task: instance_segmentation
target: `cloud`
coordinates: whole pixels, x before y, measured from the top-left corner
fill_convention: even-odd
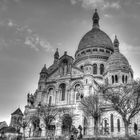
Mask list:
[[[20,3],[21,0],[0,0],[0,10],[4,11],[8,11],[7,10],[9,7],[11,3],[16,4]]]
[[[77,3],[77,1],[75,0],[71,0],[71,2],[73,5]]]
[[[112,18],[112,15],[108,14],[105,14],[104,17],[107,18]]]
[[[42,50],[48,52],[54,51],[53,50],[53,48],[49,41],[46,39],[41,37],[32,30],[27,26],[23,26],[16,23],[16,21],[9,19],[10,20],[6,20],[2,22],[0,22],[0,29],[1,33],[4,33],[0,35],[0,42],[2,42],[2,45],[6,47],[11,45],[17,45],[17,44],[21,46],[30,47],[30,48],[36,50],[34,51],[38,51]]]
[[[115,2],[109,3],[111,2],[107,2],[105,3],[104,1],[103,8],[104,9],[112,8],[119,9],[120,9],[121,6],[120,6],[119,2]]]
[[[128,53],[132,53],[133,52],[135,54],[140,54],[140,47],[139,46],[135,46],[127,43],[123,41],[119,42],[121,43],[120,46],[120,48],[121,52]]]
[[[71,3],[74,5],[78,3],[80,3],[83,8],[90,9],[100,8],[104,10],[105,9],[112,8],[119,9],[121,7],[119,1],[114,1],[100,0],[71,0]]]

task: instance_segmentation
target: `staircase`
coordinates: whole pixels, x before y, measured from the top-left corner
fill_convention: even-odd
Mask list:
[[[43,137],[33,137],[29,138],[26,138],[26,140],[47,140],[47,138]]]

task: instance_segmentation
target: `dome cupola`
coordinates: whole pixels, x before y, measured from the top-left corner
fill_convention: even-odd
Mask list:
[[[84,35],[80,41],[78,48],[75,54],[76,61],[80,61],[82,59],[86,59],[88,57],[92,58],[94,57],[98,58],[96,57],[102,57],[106,59],[107,60],[110,55],[114,50],[112,42],[108,35],[103,31],[99,28],[99,18],[100,20],[98,13],[96,8],[92,19],[93,21],[93,25],[91,30]]]
[[[131,69],[131,68],[128,61],[124,55],[120,53],[119,48],[119,42],[117,38],[117,36],[115,36],[114,45],[114,52],[109,58],[106,64],[105,68],[105,72],[114,71],[120,70],[125,71],[130,71]]]

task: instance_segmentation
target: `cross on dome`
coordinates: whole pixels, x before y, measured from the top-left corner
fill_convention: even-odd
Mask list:
[[[96,12],[94,12],[92,20],[93,20],[93,28],[99,28],[99,19],[100,19],[96,8],[95,11]]]

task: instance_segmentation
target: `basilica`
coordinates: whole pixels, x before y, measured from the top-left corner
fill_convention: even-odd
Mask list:
[[[34,94],[28,94],[27,98],[27,104],[25,107],[24,115],[24,119],[28,121],[30,117],[37,113],[38,104],[39,105],[51,104],[57,108],[65,108],[65,110],[60,113],[52,123],[52,129],[53,135],[57,136],[61,136],[66,134],[62,122],[59,117],[67,114],[76,116],[73,120],[73,125],[77,130],[80,125],[82,128],[82,135],[85,137],[92,137],[94,134],[93,130],[94,126],[94,122],[93,118],[84,115],[82,111],[78,107],[80,100],[84,97],[96,93],[97,83],[102,84],[106,82],[111,85],[127,83],[133,81],[133,71],[126,57],[120,52],[119,47],[121,47],[116,35],[113,42],[107,34],[103,31],[100,28],[99,22],[100,18],[96,9],[92,18],[93,23],[90,31],[85,34],[80,41],[75,53],[75,57],[69,56],[66,50],[62,56],[59,55],[59,49],[57,49],[54,55],[54,60],[51,66],[47,68],[45,64],[41,71],[37,89]],[[101,117],[99,124],[99,129],[103,130],[101,135],[118,136],[124,135],[124,125],[121,116],[116,112],[112,109],[107,106],[105,101],[103,101],[106,111]],[[35,126],[30,122],[26,128],[25,133],[26,137],[34,137]],[[45,130],[45,126],[44,121],[40,119],[39,123],[40,133],[37,134],[41,137],[45,137],[46,133]],[[133,129],[135,123],[139,128],[140,122],[136,116],[130,126],[130,133],[133,134]],[[109,129],[102,129],[107,128]]]

